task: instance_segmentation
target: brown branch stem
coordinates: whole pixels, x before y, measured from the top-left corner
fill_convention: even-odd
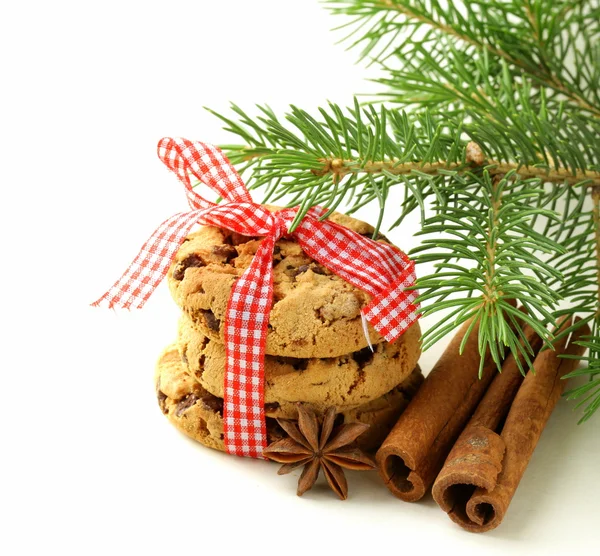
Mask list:
[[[498,192],[498,187],[503,177],[502,173],[494,176],[492,183],[493,188],[492,195],[492,220],[490,224],[488,239],[486,243],[487,261],[487,266],[484,270],[485,280],[485,292],[484,296],[485,302],[493,306],[497,300],[497,293],[494,284],[496,269],[496,261],[497,235],[495,231],[499,223],[498,215],[502,203],[501,196]]]
[[[448,164],[444,162],[424,163],[415,162],[403,163],[392,161],[374,161],[363,163],[351,160],[336,159],[318,159],[323,164],[323,168],[311,170],[316,175],[324,175],[328,173],[342,177],[347,174],[360,173],[375,174],[385,172],[392,175],[408,175],[415,171],[431,175],[438,175],[441,170],[464,172],[465,171],[473,171],[473,166],[469,164],[455,163]],[[589,179],[589,186],[600,186],[600,172],[573,172],[565,168],[549,169],[537,167],[523,166],[516,163],[508,163],[491,160],[487,160],[481,165],[486,167],[491,175],[503,175],[514,170],[521,179],[541,178],[546,182],[565,182],[569,185],[573,185]]]

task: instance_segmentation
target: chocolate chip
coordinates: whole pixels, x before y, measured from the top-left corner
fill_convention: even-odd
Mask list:
[[[185,397],[177,404],[175,412],[176,416],[180,416],[191,407],[195,404],[198,399],[195,394],[189,394]]]
[[[190,255],[179,263],[174,270],[173,275],[173,279],[181,281],[184,277],[186,269],[192,267],[201,267],[206,266],[203,260],[197,255]]]
[[[322,275],[326,275],[327,273],[325,269],[322,266],[315,263],[308,265],[302,265],[298,267],[295,273],[296,276],[306,272],[310,269],[316,274]]]
[[[157,389],[157,397],[159,406],[161,410],[165,415],[168,411],[166,407],[166,401],[167,397],[161,390]]]
[[[217,319],[212,311],[208,310],[203,311],[203,313],[206,324],[208,327],[210,329],[218,332],[220,329],[220,319]]]
[[[212,247],[212,254],[218,257],[224,258],[224,263],[229,263],[230,261],[238,256],[237,250],[231,245],[221,245]]]
[[[161,410],[166,415],[168,411],[165,404],[167,397],[160,389],[161,381],[159,375],[156,385],[156,393],[158,401],[159,406]]]
[[[286,264],[285,268],[284,273],[291,278],[295,278],[297,274],[297,269],[293,266],[289,264]]]
[[[367,364],[372,361],[374,354],[368,346],[363,349],[352,354],[352,358],[357,362],[360,367],[364,367]]]
[[[185,350],[184,350],[181,355],[181,359],[184,364],[187,365],[188,365],[187,351]]]
[[[273,402],[269,403],[266,403],[264,406],[265,412],[270,413],[271,413],[277,410],[280,406],[281,405],[277,402]]]
[[[275,244],[273,251],[273,266],[274,266],[280,262],[282,258],[281,255],[281,250],[280,246],[276,245]]]
[[[205,368],[204,369],[205,361],[205,355],[203,354],[199,356],[198,363],[198,369],[194,370],[194,374],[199,381],[202,378]]]
[[[201,397],[201,402],[206,408],[218,413],[222,415],[223,413],[223,399],[215,396],[209,393],[207,393]]]

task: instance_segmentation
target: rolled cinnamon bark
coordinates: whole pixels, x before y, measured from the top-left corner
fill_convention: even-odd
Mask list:
[[[559,354],[581,355],[586,349],[573,343],[583,335],[590,333],[586,326],[574,333],[565,352],[566,337],[554,344],[555,350],[546,350],[539,354],[534,361],[534,371],[527,374],[510,405],[510,395],[514,390],[514,383],[511,378],[503,378],[507,370],[514,376],[514,369],[506,368],[511,362],[509,357],[501,375],[494,380],[473,418],[450,453],[433,487],[434,499],[453,521],[469,531],[482,532],[495,528],[501,523],[546,423],[564,388],[563,376],[574,369],[579,361],[572,359],[560,359]],[[495,432],[508,411],[508,415],[500,435]],[[570,325],[570,321],[563,321],[560,331]]]
[[[469,422],[457,440],[433,486],[432,493],[435,500],[454,522],[461,524],[470,520],[466,516],[466,505],[476,486],[490,489],[494,486],[497,476],[502,469],[502,461],[505,449],[504,442],[497,433],[501,423],[507,415],[516,394],[524,379],[514,356],[510,353],[502,367],[502,372],[496,375]],[[536,355],[542,344],[541,339],[530,326],[525,326],[523,333]],[[564,342],[556,348],[564,349]],[[525,359],[521,357],[522,364]]]
[[[473,329],[467,341],[462,355],[459,354],[459,347],[471,323],[467,321],[459,330],[433,369],[376,454],[378,469],[386,485],[395,496],[406,501],[416,501],[422,498],[433,482],[452,446],[479,402],[496,372],[496,365],[489,353],[484,362],[482,377],[478,376],[480,361],[478,346],[478,323]]]

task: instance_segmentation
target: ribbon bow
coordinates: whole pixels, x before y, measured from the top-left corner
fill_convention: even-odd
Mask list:
[[[224,440],[229,454],[259,458],[267,444],[264,410],[264,355],[273,289],[272,280],[272,261],[275,242],[283,236],[293,236],[306,254],[348,282],[371,295],[372,301],[362,309],[362,314],[387,341],[394,341],[418,318],[417,291],[404,291],[416,281],[414,262],[396,247],[368,239],[336,223],[318,220],[327,212],[323,207],[312,208],[291,235],[287,231],[297,212],[298,208],[286,209],[273,213],[253,202],[240,176],[219,148],[181,138],[163,138],[158,145],[158,156],[184,185],[191,211],[176,214],[162,223],[147,241],[122,277],[93,306],[141,308],[164,277],[181,244],[195,224],[213,225],[245,235],[264,237],[251,264],[233,286],[228,303],[225,321],[226,359],[224,401]],[[225,202],[219,205],[207,201],[193,190],[190,174],[220,194]]]

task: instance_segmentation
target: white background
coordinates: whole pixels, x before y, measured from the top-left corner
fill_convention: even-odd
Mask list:
[[[39,2],[3,3],[0,15],[1,233],[2,328],[0,554],[37,554],[339,554],[369,553],[415,554],[577,554],[597,548],[600,509],[598,416],[584,426],[575,426],[579,415],[563,400],[551,418],[502,526],[482,536],[463,532],[429,499],[410,505],[391,497],[376,474],[349,474],[350,498],[341,503],[323,486],[300,498],[295,497],[295,476],[278,477],[272,464],[230,457],[201,447],[173,429],[157,408],[152,381],[154,362],[162,348],[174,339],[178,312],[163,284],[142,311],[116,313],[88,307],[117,278],[155,227],[171,214],[186,209],[182,188],[157,159],[154,146],[163,135],[182,136],[216,144],[232,140],[203,106],[225,111],[230,100],[252,111],[253,103],[269,103],[280,115],[291,102],[310,109],[330,100],[349,105],[353,93],[375,91],[364,67],[355,64],[356,55],[333,43],[340,37],[329,30],[340,22],[315,2],[247,1]],[[416,225],[410,224],[389,234],[405,250],[415,244]],[[422,358],[427,372],[443,348],[443,343]],[[386,222],[393,221],[395,207],[390,204]],[[374,213],[366,210],[360,216],[373,221]]]

